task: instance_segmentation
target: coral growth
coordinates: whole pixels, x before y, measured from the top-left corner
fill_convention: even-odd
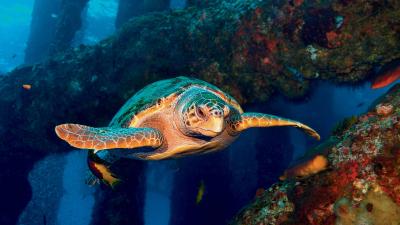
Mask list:
[[[399,224],[400,218],[400,206],[393,202],[393,200],[385,193],[377,187],[371,187],[372,190],[368,191],[368,193],[364,193],[364,198],[360,201],[355,202],[345,197],[337,200],[333,207],[334,213],[336,216],[336,225],[352,225],[356,224],[377,225],[395,225]]]
[[[336,141],[329,144],[325,144],[318,148],[321,154],[326,156],[329,162],[328,169],[315,175],[300,179],[292,178],[276,184],[241,212],[231,224],[277,224],[316,225],[321,224],[328,225],[339,224],[343,225],[356,224],[374,224],[384,225],[397,224],[400,220],[400,140],[399,134],[400,130],[400,84],[388,92],[372,110],[352,120],[345,126],[341,126],[343,130],[336,133]],[[276,196],[283,196],[284,202],[281,206],[270,200]]]
[[[393,106],[390,104],[380,104],[376,106],[376,112],[377,114],[382,116],[386,116],[390,115],[393,111]]]

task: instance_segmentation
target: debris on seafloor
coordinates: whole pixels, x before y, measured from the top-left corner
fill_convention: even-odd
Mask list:
[[[268,188],[264,194],[257,198],[237,215],[231,223],[236,225],[243,224],[306,225],[363,224],[386,225],[399,224],[400,218],[400,138],[399,134],[400,130],[400,84],[393,87],[385,96],[381,98],[376,106],[370,108],[370,111],[356,118],[351,126],[343,126],[343,131],[337,132],[332,137],[336,141],[329,145],[316,148],[328,159],[330,169],[301,179],[287,179],[277,183]]]
[[[399,78],[400,80],[400,65],[397,66],[397,67],[393,69],[388,71],[375,79],[371,85],[372,90],[373,89],[376,89],[385,87],[398,80]]]

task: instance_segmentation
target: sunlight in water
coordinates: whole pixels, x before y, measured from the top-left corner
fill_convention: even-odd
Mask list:
[[[171,0],[170,3],[170,8],[173,9],[181,9],[185,8],[186,4],[186,1],[184,0]]]
[[[176,162],[170,162],[166,161],[164,162],[149,162],[147,170],[146,195],[145,199],[144,214],[145,225],[168,225],[170,216],[170,195],[172,190],[173,182],[173,164]]]
[[[82,41],[76,40],[74,44],[95,44],[101,40],[111,35],[115,30],[115,20],[117,12],[118,6],[118,0],[92,0],[88,2],[86,17],[83,22],[82,35]]]
[[[32,9],[33,4],[34,0],[14,0],[12,1],[2,1],[0,5],[0,43],[2,43],[0,50],[0,75],[11,70],[22,63],[24,58],[24,51],[26,46],[26,42],[29,34]]]
[[[92,209],[94,205],[94,195],[93,197],[94,188],[86,185],[84,180],[87,171],[86,160],[87,155],[86,152],[80,152],[76,151],[67,155],[66,163],[64,171],[63,180],[64,193],[60,203],[58,214],[58,224],[63,225],[74,225],[78,224],[81,225],[90,224],[91,219]]]

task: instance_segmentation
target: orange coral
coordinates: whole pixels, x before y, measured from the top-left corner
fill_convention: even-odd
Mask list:
[[[332,47],[330,48],[336,47],[340,45],[340,42],[338,42],[338,37],[339,37],[338,33],[337,33],[334,31],[330,31],[326,33],[326,38],[328,42],[328,47]]]
[[[390,115],[393,111],[393,106],[390,104],[378,104],[376,107],[376,111],[378,115],[385,116],[386,116]]]
[[[266,42],[266,46],[270,52],[276,52],[277,48],[278,41],[276,40],[267,40]]]
[[[293,2],[295,6],[301,6],[299,5],[303,4],[304,0],[294,0]]]

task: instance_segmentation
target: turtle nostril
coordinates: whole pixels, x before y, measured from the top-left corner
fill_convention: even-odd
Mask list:
[[[214,112],[213,110],[211,114],[216,117],[222,117],[223,113],[222,111],[218,110],[214,110]]]

